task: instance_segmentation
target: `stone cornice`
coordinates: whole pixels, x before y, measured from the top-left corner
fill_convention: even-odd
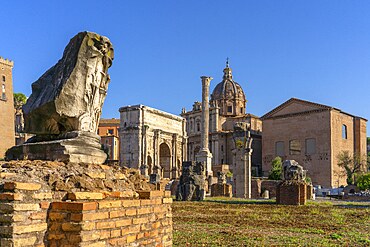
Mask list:
[[[153,108],[143,105],[136,105],[132,106],[127,106],[119,108],[119,112],[131,111],[138,110],[144,110],[148,112],[156,114],[173,120],[180,121],[184,121],[184,118],[180,116],[179,116],[169,113]]]
[[[295,113],[287,114],[276,116],[270,117],[266,117],[262,119],[263,121],[265,120],[278,119],[283,118],[296,117],[294,116],[308,115],[314,113],[318,113],[328,111],[334,110],[332,109],[316,109],[318,110],[313,110],[301,112]]]

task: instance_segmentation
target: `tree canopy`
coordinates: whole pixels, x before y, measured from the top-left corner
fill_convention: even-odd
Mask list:
[[[19,108],[26,103],[27,99],[27,97],[22,93],[15,93],[13,94],[14,96],[14,107],[18,109]]]
[[[366,171],[368,164],[368,159],[369,159],[366,155],[364,156],[358,155],[360,154],[355,154],[351,155],[348,151],[342,151],[342,152],[338,154],[337,159],[338,157],[338,166],[344,169],[345,174],[347,177],[347,184],[350,185],[354,184],[355,180],[354,181],[355,175],[356,175],[362,172]]]
[[[268,179],[275,180],[281,180],[281,176],[283,171],[282,164],[282,159],[279,157],[275,157],[272,161],[272,167],[269,174]]]

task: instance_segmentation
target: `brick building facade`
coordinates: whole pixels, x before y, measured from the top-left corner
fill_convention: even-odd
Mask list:
[[[101,138],[101,144],[105,146],[106,150],[108,150],[108,161],[119,161],[119,156],[120,158],[119,152],[120,148],[119,131],[120,119],[117,119],[114,118],[110,119],[100,119],[99,125],[98,128],[98,133],[97,133]]]
[[[345,176],[341,176],[341,170],[338,166],[338,154],[343,151],[347,151],[351,154],[357,153],[361,155],[366,155],[366,128],[367,120],[344,112],[336,108],[294,98],[291,98],[262,117],[263,123],[263,136],[262,140],[263,160],[263,172],[266,177],[271,169],[271,162],[274,157],[279,156],[283,159],[294,159],[307,170],[307,175],[311,178],[314,185],[321,185],[325,187],[338,187],[341,185],[346,185],[346,180]]]
[[[0,57],[0,158],[3,158],[5,153],[7,149],[15,145],[15,138],[14,115],[13,89],[12,78],[12,71],[14,62]]]

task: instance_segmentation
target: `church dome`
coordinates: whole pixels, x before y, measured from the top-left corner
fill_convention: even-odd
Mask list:
[[[246,99],[244,92],[241,86],[236,82],[232,78],[232,70],[229,66],[228,61],[226,64],[226,68],[223,70],[224,74],[222,82],[216,85],[212,93],[210,102],[212,106],[220,108],[220,115],[240,115],[245,113],[245,109]]]

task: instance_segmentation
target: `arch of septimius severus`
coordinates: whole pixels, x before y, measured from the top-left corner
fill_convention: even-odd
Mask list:
[[[120,142],[121,140],[120,161],[121,165],[138,169],[145,170],[147,174],[158,173],[165,178],[178,178],[180,173],[181,164],[183,160],[186,160],[186,144],[185,120],[184,118],[171,114],[143,105],[137,105],[133,106],[120,107]]]

